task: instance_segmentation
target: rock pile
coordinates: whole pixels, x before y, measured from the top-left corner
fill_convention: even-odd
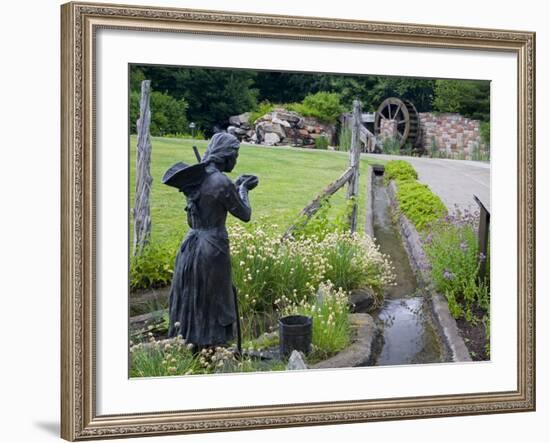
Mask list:
[[[287,145],[312,148],[315,147],[315,139],[322,137],[326,137],[330,145],[335,135],[335,125],[328,125],[318,121],[317,119],[309,117],[304,117],[295,112],[286,110],[282,108],[278,108],[270,112],[259,118],[253,123],[249,123],[250,113],[246,113],[230,117],[227,132],[233,134],[243,142],[254,143],[269,146],[278,146]]]

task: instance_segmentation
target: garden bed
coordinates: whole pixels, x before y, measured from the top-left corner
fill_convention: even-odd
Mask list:
[[[455,361],[484,360],[490,359],[488,326],[489,320],[489,284],[488,280],[481,283],[477,280],[479,261],[477,249],[476,223],[479,214],[457,211],[454,215],[437,216],[433,219],[429,219],[433,214],[437,214],[440,204],[436,201],[437,197],[424,185],[416,184],[414,175],[401,180],[397,177],[389,183],[389,190],[393,204],[395,217],[403,238],[410,261],[420,280],[432,294],[432,309],[440,330]]]

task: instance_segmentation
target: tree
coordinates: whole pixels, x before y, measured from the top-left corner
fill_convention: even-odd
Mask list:
[[[194,122],[210,136],[215,126],[225,127],[229,116],[248,111],[256,107],[258,90],[253,86],[256,72],[247,70],[238,70],[176,67],[141,66],[146,78],[151,78],[153,90],[163,92],[177,99],[184,99],[187,104],[187,119]]]
[[[457,112],[465,116],[487,122],[490,120],[490,83],[486,81],[464,80],[436,80],[435,93],[433,104],[435,110],[441,112]]]

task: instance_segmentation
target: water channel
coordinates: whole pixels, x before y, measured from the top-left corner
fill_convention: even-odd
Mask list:
[[[383,343],[376,365],[389,365],[444,362],[444,354],[437,331],[433,325],[429,307],[423,293],[419,290],[416,278],[412,270],[398,230],[392,221],[389,195],[382,175],[375,175],[373,186],[373,223],[374,235],[382,253],[389,255],[395,269],[397,285],[392,287],[386,292],[384,305],[374,314],[375,318],[383,327]]]

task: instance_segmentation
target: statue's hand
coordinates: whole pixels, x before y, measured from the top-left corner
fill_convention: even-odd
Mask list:
[[[238,186],[244,186],[246,189],[251,190],[255,188],[258,185],[259,181],[258,177],[253,175],[245,174],[243,175],[242,175],[236,180],[235,184]]]

